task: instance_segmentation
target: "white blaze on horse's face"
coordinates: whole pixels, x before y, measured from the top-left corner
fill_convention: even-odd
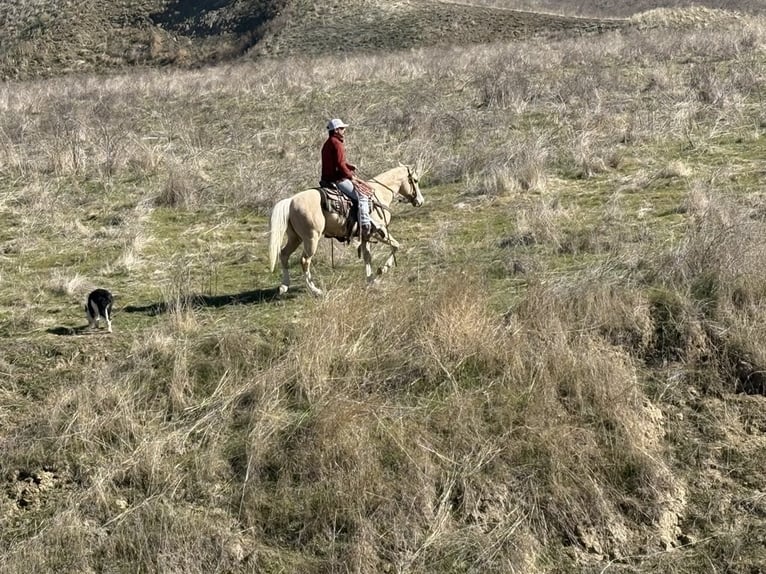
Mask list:
[[[418,207],[422,206],[424,202],[424,199],[420,190],[418,182],[418,178],[408,167],[408,172],[409,196],[410,201],[414,207]]]

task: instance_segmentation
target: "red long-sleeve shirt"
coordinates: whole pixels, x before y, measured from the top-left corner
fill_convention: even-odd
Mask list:
[[[323,181],[336,182],[345,179],[352,179],[354,175],[352,167],[345,159],[345,150],[342,136],[336,132],[332,132],[324,144],[321,151],[322,166],[321,173],[321,178]]]

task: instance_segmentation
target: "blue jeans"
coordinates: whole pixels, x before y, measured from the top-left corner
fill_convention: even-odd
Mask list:
[[[370,225],[369,209],[368,198],[364,195],[357,192],[351,180],[347,179],[344,179],[337,182],[336,183],[337,188],[346,196],[353,201],[358,203],[359,217],[361,225]]]

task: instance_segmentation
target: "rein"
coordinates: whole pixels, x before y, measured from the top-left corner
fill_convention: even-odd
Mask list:
[[[365,178],[380,185],[392,193],[393,197],[396,197],[397,193],[391,188],[385,184],[373,177],[372,178],[368,177],[364,174]]]
[[[365,173],[360,171],[361,175],[366,179],[370,181],[374,182],[383,187],[392,193],[392,201],[399,195],[397,191],[388,186],[374,177],[370,177],[369,175]],[[381,204],[381,207],[387,211],[391,212],[390,208]],[[409,172],[408,174],[408,180],[409,178]]]
[[[396,192],[385,184],[381,182],[374,177],[371,177],[367,174],[363,172],[360,172],[361,174],[366,180],[374,182],[380,185],[388,190],[392,193],[392,200],[397,196],[397,192]],[[375,206],[379,207],[385,211],[392,213],[390,207],[383,204],[376,196],[373,191],[372,201]]]
[[[369,174],[360,171],[361,175],[367,180],[374,182],[380,185],[392,193],[392,197],[394,198],[397,196],[397,192],[395,191],[391,188],[374,177],[370,177]]]

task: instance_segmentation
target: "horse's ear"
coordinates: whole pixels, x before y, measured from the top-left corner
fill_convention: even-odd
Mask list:
[[[423,174],[423,165],[421,160],[418,160],[415,165],[413,169],[414,173],[417,175],[418,179],[422,178]]]
[[[423,177],[429,170],[427,166],[424,154],[420,154],[416,161],[415,168],[415,173],[417,173],[419,179],[422,179]]]

